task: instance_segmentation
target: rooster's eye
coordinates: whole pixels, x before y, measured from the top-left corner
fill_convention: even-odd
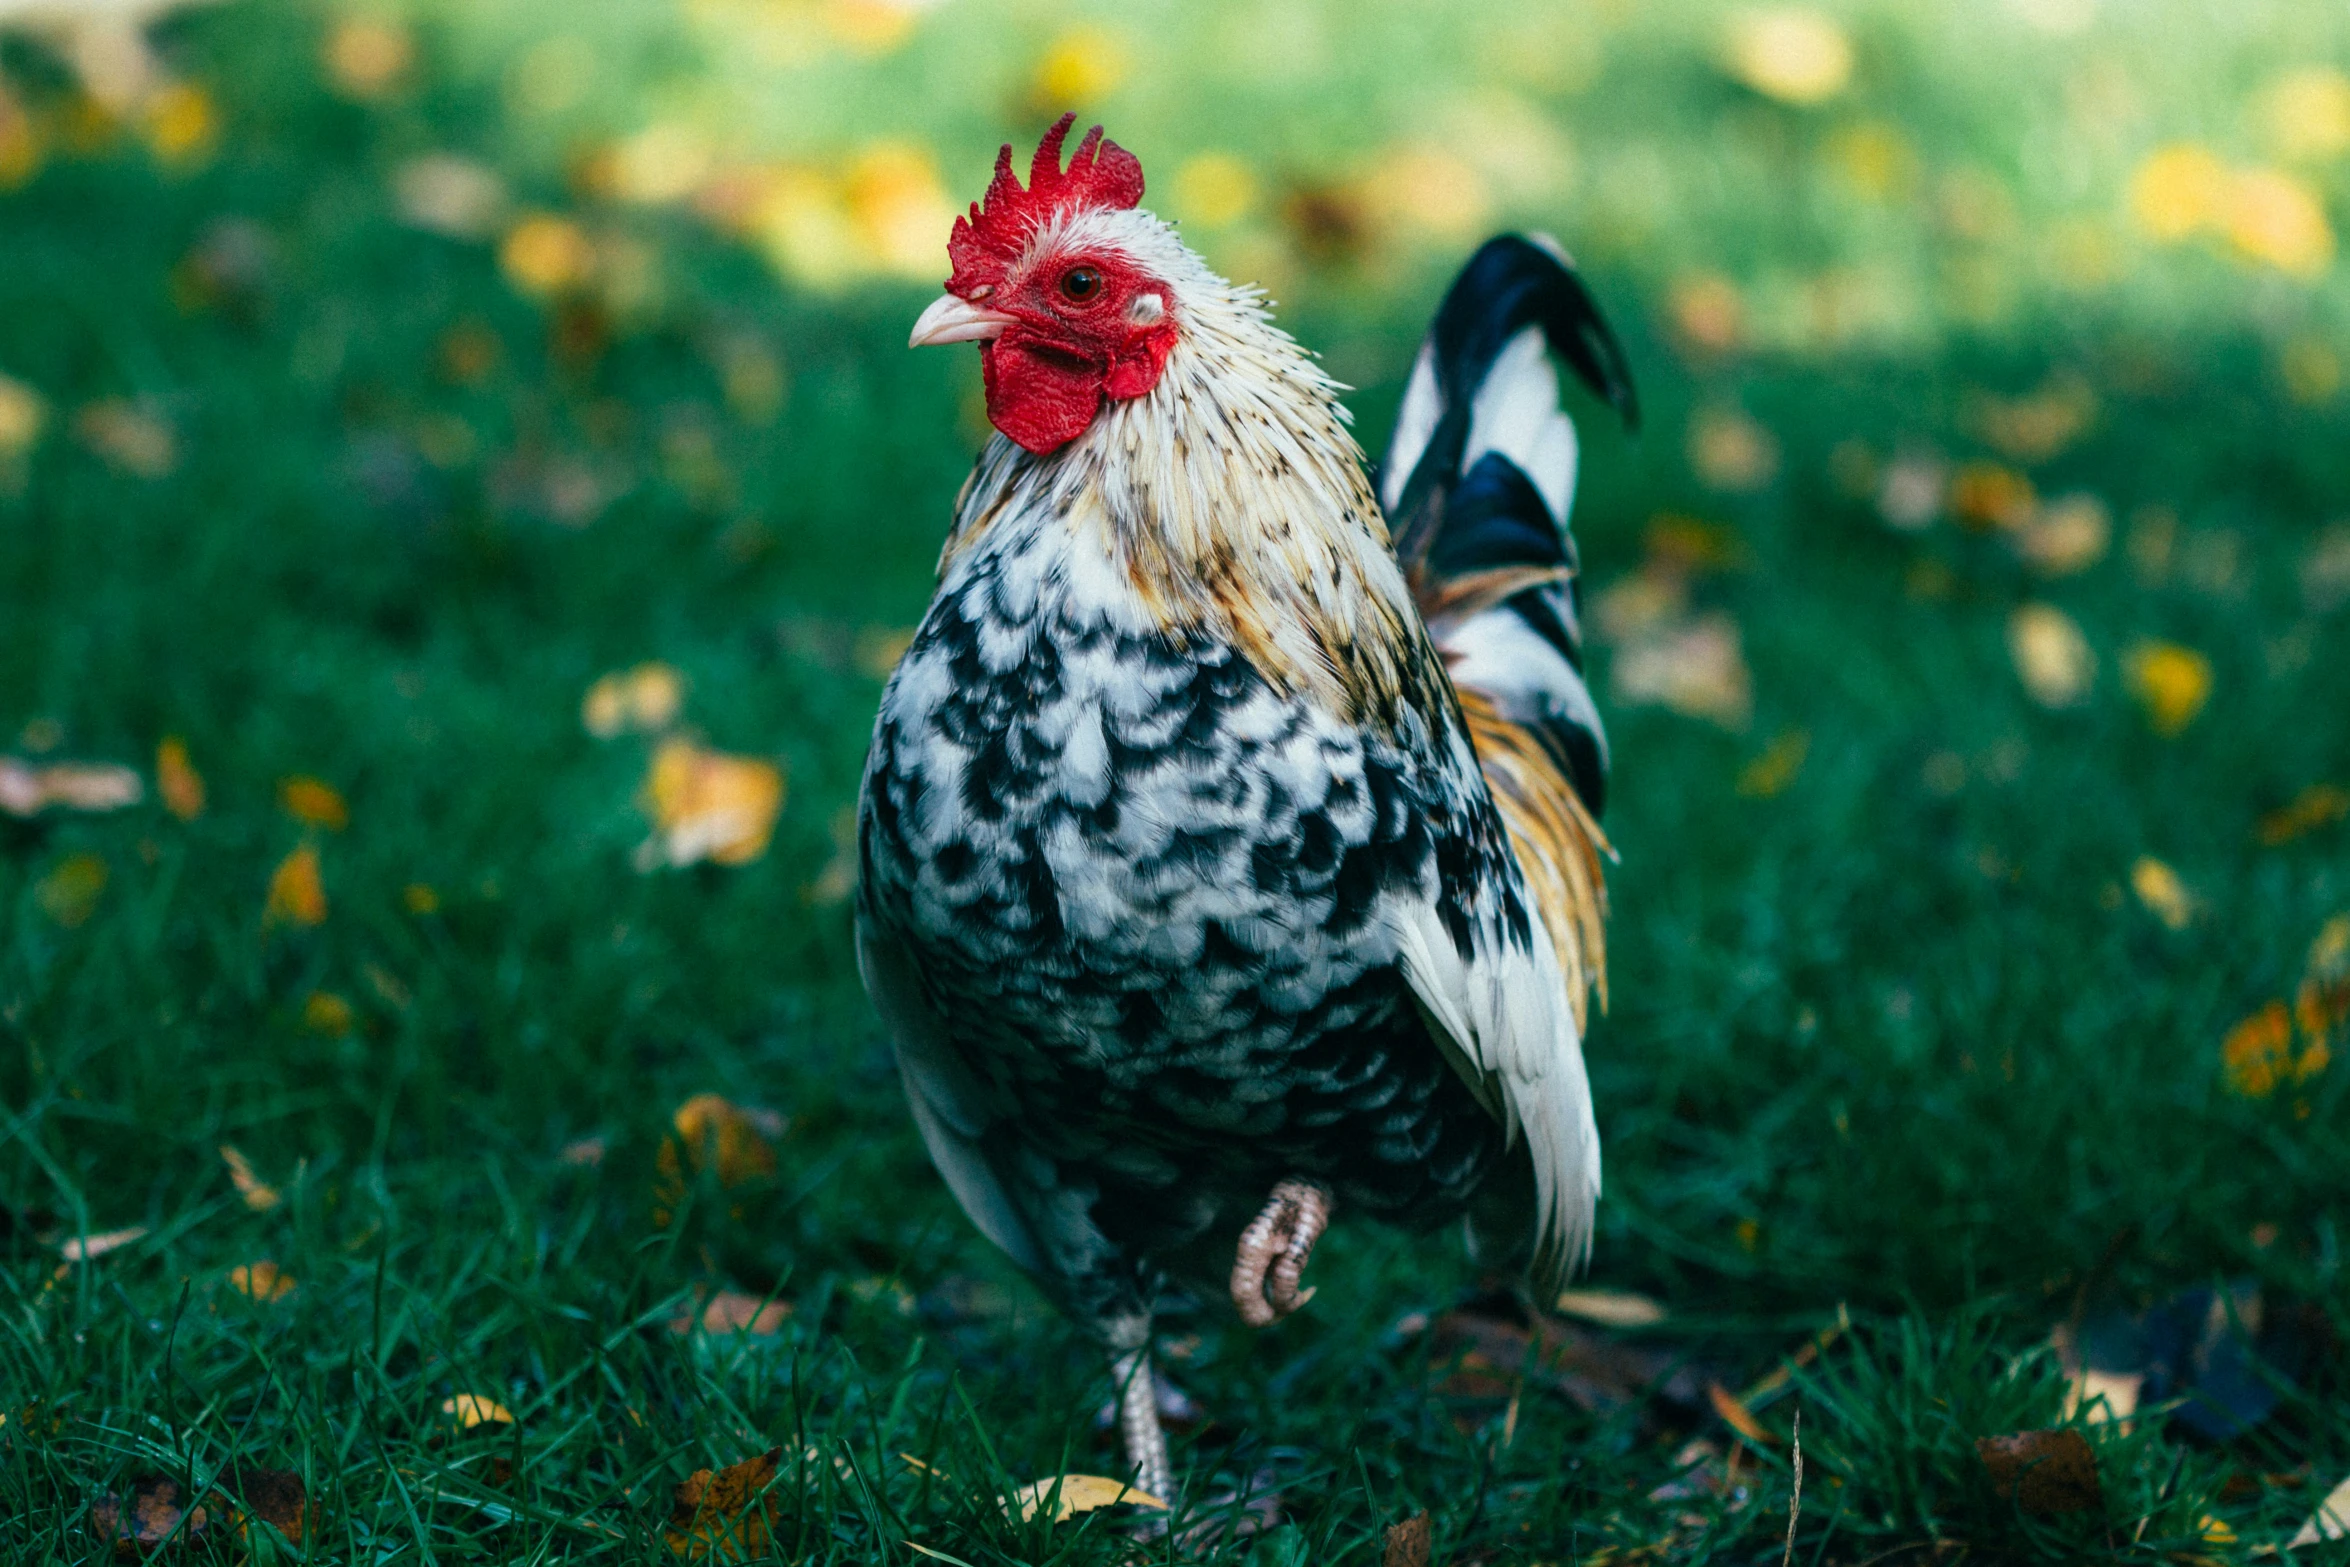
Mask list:
[[[1099,294],[1102,284],[1100,272],[1092,268],[1080,266],[1072,269],[1061,277],[1059,285],[1060,291],[1071,301],[1081,303],[1089,301]]]

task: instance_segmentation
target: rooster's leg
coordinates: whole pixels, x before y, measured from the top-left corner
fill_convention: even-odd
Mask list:
[[[1317,1183],[1291,1179],[1276,1184],[1265,1207],[1243,1233],[1238,1244],[1230,1288],[1234,1304],[1244,1323],[1263,1328],[1300,1308],[1313,1293],[1298,1286],[1316,1240],[1327,1226],[1333,1199],[1330,1189]]]
[[[1172,1468],[1168,1445],[1158,1414],[1156,1383],[1147,1345],[1114,1353],[1111,1363],[1117,1386],[1118,1422],[1125,1453],[1137,1489],[1161,1501],[1172,1503]]]

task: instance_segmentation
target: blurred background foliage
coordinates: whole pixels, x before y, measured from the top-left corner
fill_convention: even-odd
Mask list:
[[[2061,1320],[2228,1277],[2341,1317],[2340,1192],[2350,1188],[2349,1004],[2350,366],[2350,13],[2339,6],[2078,0],[1822,4],[981,4],[978,0],[0,1],[0,1243],[11,1300],[0,1403],[84,1422],[36,1458],[0,1428],[0,1487],[45,1528],[139,1461],[182,1284],[255,1305],[201,1315],[175,1364],[243,1424],[181,1427],[178,1453],[342,1451],[356,1403],[408,1410],[398,1465],[455,1465],[425,1426],[453,1395],[492,1389],[517,1415],[549,1515],[598,1507],[648,1541],[641,1496],[785,1427],[914,1443],[894,1422],[959,1368],[994,1436],[951,1467],[1031,1478],[1087,1440],[1092,1371],[955,1218],[913,1141],[848,954],[849,816],[877,690],[921,610],[953,493],[985,431],[974,355],[902,348],[995,154],[1074,108],[1140,155],[1154,206],[1328,360],[1374,453],[1444,279],[1488,231],[1544,228],[1572,248],[1631,348],[1649,419],[1629,440],[1589,415],[1580,533],[1600,695],[1617,749],[1613,1004],[1590,1047],[1610,1163],[1598,1276],[1670,1304],[1667,1340],[1736,1367],[1838,1318],[1899,1326],[1814,1389],[1845,1487],[1841,1527],[1886,1546],[1942,1518],[2005,1529],[1959,1433],[1895,1474],[1861,1435],[1976,1410],[2054,1421],[2061,1381],[2005,1359]],[[1507,1453],[1429,1408],[1389,1329],[1467,1281],[1447,1248],[1339,1227],[1316,1313],[1264,1340],[1209,1334],[1185,1374],[1250,1439],[1330,1461],[1284,1480],[1285,1506],[1334,1555],[1421,1504],[1460,1548],[1777,1552],[1780,1471],[1676,1493],[1676,1434],[1556,1406]],[[2245,1551],[2308,1511],[2294,1487],[2350,1466],[2339,1398],[2254,1452],[2101,1447],[2142,1554]],[[592,1387],[559,1368],[617,1352],[580,1322],[645,1323],[716,1287],[786,1299],[807,1388],[644,1336]],[[872,1498],[824,1547],[853,1561],[927,1504]],[[384,1466],[339,1481],[337,1516],[406,1528]],[[358,1382],[344,1341],[392,1278],[403,1301]],[[263,1343],[324,1391],[273,1403]],[[535,1535],[449,1528],[445,1549],[513,1553]],[[2080,1542],[2035,1523],[1997,1541],[2060,1559]],[[938,1524],[966,1552],[1002,1520]],[[707,1171],[678,1149],[726,1127]]]

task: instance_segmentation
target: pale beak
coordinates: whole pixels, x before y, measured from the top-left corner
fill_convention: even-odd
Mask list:
[[[950,293],[941,296],[924,310],[913,327],[909,347],[917,347],[995,339],[1016,322],[1015,317],[980,306]]]

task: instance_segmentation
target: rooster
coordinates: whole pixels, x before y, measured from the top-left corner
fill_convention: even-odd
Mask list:
[[[1062,166],[1069,115],[1044,136],[1023,189],[1005,146],[986,194],[948,239],[952,278],[913,328],[912,345],[979,343],[991,437],[958,498],[931,605],[882,696],[860,802],[857,955],[931,1158],[965,1211],[1111,1357],[1120,1432],[1139,1490],[1175,1494],[1151,1364],[1154,1312],[1181,1292],[1228,1293],[1242,1321],[1263,1327],[1303,1304],[1306,1259],[1335,1210],[1424,1229],[1463,1215],[1486,1256],[1513,1251],[1538,1290],[1554,1290],[1587,1253],[1601,1173],[1581,1045],[1590,991],[1604,999],[1604,733],[1582,675],[1575,555],[1566,524],[1579,459],[1550,356],[1555,352],[1631,423],[1637,408],[1621,349],[1563,254],[1547,239],[1493,239],[1447,293],[1413,368],[1387,460],[1369,477],[1335,384],[1270,318],[1260,292],[1228,283],[1145,209],[1140,162],[1094,128]]]

